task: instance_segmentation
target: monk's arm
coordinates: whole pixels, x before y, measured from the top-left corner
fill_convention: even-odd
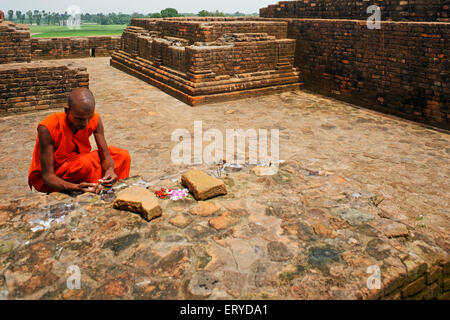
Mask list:
[[[49,187],[55,190],[60,191],[72,191],[91,192],[95,189],[93,185],[88,183],[76,184],[71,183],[64,180],[59,177],[55,174],[53,165],[54,159],[53,152],[54,154],[53,144],[51,136],[49,130],[44,126],[39,126],[38,130],[40,151],[41,164],[42,178],[45,184]]]
[[[104,129],[103,124],[101,118],[99,118],[97,128],[94,134],[95,138],[98,148],[103,172],[105,173],[105,179],[104,184],[108,186],[109,185],[114,184],[117,180],[117,176],[114,170],[114,161],[111,156],[108,147],[104,134]]]

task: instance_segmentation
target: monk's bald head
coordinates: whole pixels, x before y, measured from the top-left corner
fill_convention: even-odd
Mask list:
[[[68,105],[69,109],[75,109],[80,112],[87,113],[91,113],[95,111],[95,99],[92,93],[89,89],[85,88],[75,88],[70,94],[68,100]]]
[[[89,89],[85,88],[76,88],[70,93],[68,101],[68,105],[65,110],[67,117],[67,121],[69,125],[74,132],[86,128],[90,120],[94,116],[95,110],[95,101],[94,97],[92,93]]]

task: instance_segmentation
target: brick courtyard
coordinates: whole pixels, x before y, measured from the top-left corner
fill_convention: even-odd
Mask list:
[[[203,120],[203,131],[214,127],[225,133],[225,129],[263,129],[278,128],[280,132],[280,159],[286,160],[276,176],[258,177],[246,166],[223,177],[228,187],[228,195],[208,200],[220,209],[208,216],[195,215],[196,200],[190,199],[180,202],[162,201],[163,216],[148,223],[137,215],[112,209],[111,203],[90,195],[73,198],[61,195],[48,196],[29,192],[27,174],[36,137],[36,125],[54,110],[2,117],[0,123],[2,152],[0,159],[0,298],[123,298],[178,299],[205,298],[351,299],[389,297],[448,297],[448,264],[440,267],[440,261],[448,261],[450,214],[450,139],[449,135],[420,125],[302,91],[289,92],[269,96],[213,104],[193,108],[135,78],[109,66],[109,57],[72,60],[86,67],[90,77],[90,87],[96,97],[97,111],[103,119],[109,144],[130,150],[132,161],[130,184],[143,180],[153,189],[176,185],[176,180],[187,167],[171,164],[170,153],[176,143],[171,141],[171,133],[178,128],[186,128],[193,134],[194,121]],[[79,265],[82,276],[82,290],[68,290],[66,286],[66,268],[71,265]],[[383,286],[381,290],[368,290],[366,268],[371,265],[381,266]],[[33,220],[47,218],[55,213],[66,218],[48,229],[32,232]],[[213,168],[203,165],[199,168],[211,173]]]

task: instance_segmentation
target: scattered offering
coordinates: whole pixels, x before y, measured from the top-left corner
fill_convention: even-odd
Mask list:
[[[189,195],[189,190],[187,189],[179,189],[175,190],[163,188],[161,188],[161,190],[155,192],[156,196],[161,199],[166,199],[170,197],[170,199],[174,201],[181,200],[185,198]]]

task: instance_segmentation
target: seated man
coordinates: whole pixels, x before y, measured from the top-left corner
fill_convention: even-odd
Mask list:
[[[2,10],[0,10],[0,21],[6,20],[5,19],[5,18],[4,14]]]
[[[64,112],[52,114],[42,121],[37,128],[38,134],[28,178],[30,188],[34,187],[37,191],[47,193],[59,191],[73,191],[99,193],[103,186],[110,187],[120,179],[128,178],[131,160],[128,151],[116,148],[111,146],[108,148],[104,135],[104,129],[101,119],[95,111],[95,102],[93,94],[87,88],[76,88],[71,92]],[[94,135],[98,150],[92,151],[89,136]]]

